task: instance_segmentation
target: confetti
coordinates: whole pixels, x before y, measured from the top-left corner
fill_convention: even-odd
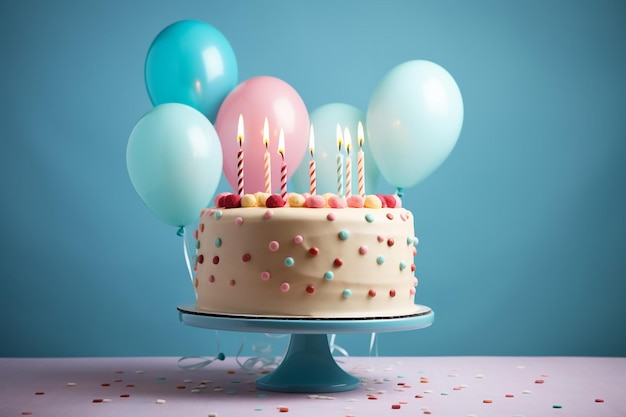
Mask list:
[[[538,384],[543,384],[545,381],[541,379],[537,379],[536,381],[535,379],[535,383]]]
[[[533,392],[529,390],[525,390],[521,392],[524,394],[530,394]]]
[[[603,403],[604,401],[603,399],[597,398],[594,400],[596,403]]]
[[[95,403],[102,403],[103,401],[103,399],[93,399],[92,402]]]
[[[563,408],[562,407],[562,405],[560,405],[556,404],[551,407],[557,409]]]
[[[20,414],[25,415],[32,415],[32,412],[28,411],[24,411]]]
[[[505,398],[512,398],[515,396],[512,394],[505,394]]]
[[[493,400],[489,399],[485,399],[484,401],[483,399],[483,403],[489,404],[493,403]]]
[[[211,413],[210,414],[209,412],[208,417],[218,417],[218,414],[213,412]]]
[[[35,392],[35,395],[43,395],[46,393],[42,392]]]
[[[287,407],[278,407],[278,411],[281,412],[288,412],[289,410],[289,408]]]
[[[76,383],[74,382],[68,382],[66,385],[66,386],[71,387],[76,386]]]
[[[401,405],[399,404],[394,404],[390,407],[393,409],[400,409],[401,407]]]
[[[165,404],[166,402],[166,400],[162,399],[158,399],[154,402],[156,402],[156,404]]]
[[[122,394],[121,393],[120,398],[126,398],[130,397],[130,394]]]

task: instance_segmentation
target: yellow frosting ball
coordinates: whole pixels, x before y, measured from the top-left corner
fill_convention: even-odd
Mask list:
[[[324,193],[323,196],[325,200],[326,204],[324,205],[327,207],[329,207],[328,200],[332,197],[337,195],[333,193]]]
[[[382,202],[378,196],[374,195],[366,195],[364,203],[364,207],[369,208],[373,208],[378,209],[382,208]]]
[[[288,199],[288,203],[290,207],[303,207],[305,203],[305,197],[301,194],[293,193],[289,195]]]
[[[241,206],[244,207],[256,207],[257,205],[257,198],[252,194],[245,194],[241,199]]]
[[[267,198],[271,195],[268,193],[261,192],[257,192],[253,195],[256,197],[257,205],[261,207],[265,207],[266,206],[266,202]]]

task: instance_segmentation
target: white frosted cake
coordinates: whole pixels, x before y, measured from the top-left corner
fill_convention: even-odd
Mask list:
[[[290,199],[279,208],[266,197],[225,199],[221,197],[217,208],[205,209],[201,214],[197,232],[198,246],[194,284],[197,295],[197,310],[219,314],[275,317],[344,318],[400,317],[414,314],[417,308],[414,302],[417,283],[414,260],[416,254],[413,216],[410,211],[400,207],[400,201],[393,195],[393,203],[383,197],[369,196],[365,199],[339,200],[327,197],[323,207],[307,207],[302,196]],[[267,201],[267,206],[258,205]]]

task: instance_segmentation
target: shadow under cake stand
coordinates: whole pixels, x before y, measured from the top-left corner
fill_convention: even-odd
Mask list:
[[[360,386],[360,379],[348,373],[338,366],[330,351],[327,334],[338,334],[380,332],[392,332],[414,330],[430,326],[434,320],[434,311],[427,306],[417,305],[415,313],[403,317],[355,319],[351,318],[331,319],[287,318],[216,314],[197,310],[194,303],[178,306],[180,321],[186,325],[208,329],[232,331],[291,334],[289,345],[284,358],[276,369],[256,379],[256,388],[267,391],[299,393],[321,393],[351,391]]]

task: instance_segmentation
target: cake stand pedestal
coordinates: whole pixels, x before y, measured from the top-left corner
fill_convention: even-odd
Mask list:
[[[430,326],[434,320],[434,313],[429,307],[418,305],[415,313],[409,316],[393,318],[365,319],[330,319],[284,318],[225,315],[203,312],[195,309],[195,303],[178,306],[180,321],[186,325],[202,328],[231,331],[292,334],[285,358],[276,369],[256,380],[256,388],[267,391],[299,393],[323,393],[349,391],[358,388],[360,380],[339,367],[331,354],[327,337],[328,333],[392,332],[414,330]]]

